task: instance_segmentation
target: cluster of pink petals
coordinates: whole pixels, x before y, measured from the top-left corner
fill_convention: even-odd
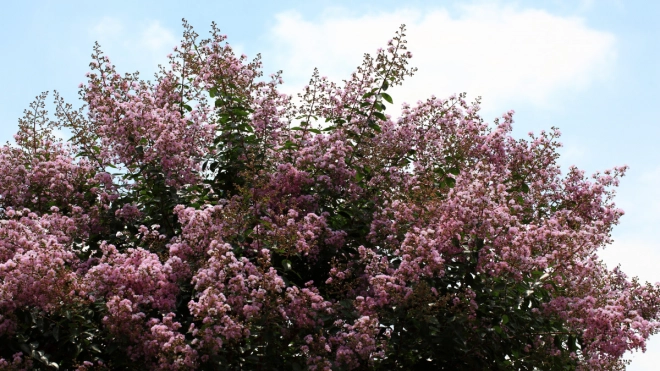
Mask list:
[[[352,113],[352,108],[379,103],[367,93],[381,86],[380,64],[392,64],[392,85],[402,82],[410,53],[398,53],[393,43],[366,62],[340,87],[315,74],[297,106],[277,89],[279,74],[266,83],[260,77],[261,62],[235,56],[222,35],[216,35],[194,48],[188,38],[154,83],[143,82],[135,75],[121,76],[97,49],[88,82],[81,90],[88,109],[86,140],[73,149],[23,130],[16,138],[23,147],[2,146],[0,157],[0,337],[17,331],[16,309],[28,307],[49,314],[62,313],[77,304],[105,303],[102,329],[127,345],[126,354],[151,369],[172,370],[194,369],[228,347],[244,343],[262,322],[279,324],[283,337],[291,336],[310,370],[355,369],[384,356],[390,332],[382,328],[379,316],[384,310],[408,303],[421,281],[445,276],[448,262],[459,260],[480,240],[476,274],[519,282],[537,272],[546,273],[538,284],[562,288],[537,314],[562,318],[569,329],[581,334],[584,343],[579,357],[582,370],[604,370],[618,365],[624,352],[645,348],[645,340],[659,330],[660,288],[630,280],[620,271],[606,269],[596,252],[611,242],[610,233],[623,213],[613,202],[614,189],[626,168],[618,168],[588,178],[576,167],[563,174],[556,163],[559,131],[555,130],[522,140],[511,138],[512,111],[491,126],[478,117],[479,105],[466,103],[463,96],[421,101],[414,106],[404,105],[401,118],[380,120],[378,132],[371,132],[363,117]],[[250,109],[250,124],[266,159],[239,194],[199,206],[179,205],[166,212],[176,216],[181,228],[170,238],[147,226],[139,226],[139,246],[101,241],[98,256],[85,256],[86,242],[92,233],[108,233],[103,221],[122,193],[140,185],[121,177],[151,166],[161,170],[168,185],[178,190],[203,181],[202,161],[215,153],[212,145],[219,115],[207,94],[212,87],[229,89],[223,93],[242,97]],[[375,205],[368,230],[357,245],[348,231],[333,227],[325,196],[347,205],[368,200]],[[356,253],[329,260],[321,280],[295,285],[286,280],[287,264],[314,266],[324,254],[334,254],[350,245]],[[475,292],[466,286],[437,310],[464,311],[473,318],[477,307]],[[110,214],[123,223],[137,223],[144,216],[141,203],[125,203]],[[29,369],[31,361],[18,353],[13,359],[0,359],[0,369]],[[306,130],[314,116],[342,123],[334,131]],[[177,302],[186,287],[193,291],[185,306],[193,324],[183,326]],[[73,150],[85,150],[91,155],[76,158]],[[108,167],[120,168],[124,173],[110,175]],[[40,150],[25,148],[25,143],[37,143]],[[96,367],[86,361],[79,370]],[[399,162],[414,153],[414,161]],[[438,185],[438,178],[453,186]]]

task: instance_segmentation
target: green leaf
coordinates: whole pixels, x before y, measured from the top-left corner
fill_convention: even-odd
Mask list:
[[[190,105],[184,104],[183,106],[188,112],[192,111],[192,107]]]
[[[521,191],[524,193],[529,193],[530,189],[528,185],[526,183],[522,183],[521,186]]]
[[[367,125],[375,131],[379,133],[381,132],[381,127],[377,124],[375,122],[371,122]]]
[[[389,85],[387,79],[384,79],[384,80],[381,87],[382,90],[385,91],[388,89]]]
[[[509,321],[509,318],[506,314],[502,316],[502,325],[506,325]]]
[[[577,349],[576,338],[574,335],[570,335],[568,341],[568,347],[571,352],[575,352]]]
[[[560,337],[557,335],[555,335],[554,338],[554,344],[557,348],[561,350],[562,349],[562,343]]]
[[[57,324],[53,327],[52,334],[53,338],[57,341],[59,341],[59,324]]]
[[[343,307],[348,309],[353,307],[353,302],[351,300],[345,299],[340,301],[339,300],[339,304]]]
[[[385,115],[383,113],[379,112],[373,112],[373,115],[381,120],[386,121],[387,119]]]
[[[259,222],[261,224],[264,226],[268,229],[273,230],[272,223],[266,220],[262,219],[260,219]]]
[[[294,143],[294,142],[287,140],[282,148],[285,149],[293,149],[297,148],[297,144]]]
[[[382,92],[381,95],[383,99],[391,104],[393,104],[393,100],[389,94]]]
[[[292,262],[290,260],[286,259],[285,258],[282,262],[282,266],[286,272],[292,270]]]

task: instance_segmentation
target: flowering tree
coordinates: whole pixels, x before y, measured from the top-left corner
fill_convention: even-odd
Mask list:
[[[623,213],[613,204],[613,190],[626,168],[618,168],[587,178],[575,167],[563,175],[557,165],[558,129],[519,141],[511,138],[512,111],[490,126],[480,119],[478,102],[468,105],[464,96],[421,101],[415,106],[403,105],[401,117],[395,120],[384,112],[392,100],[387,90],[412,75],[403,27],[375,56],[366,55],[363,64],[340,86],[315,73],[297,101],[279,92],[280,74],[263,80],[260,61],[237,57],[214,25],[209,39],[201,40],[184,21],[184,40],[152,83],[140,80],[137,73],[120,76],[96,45],[87,84],[79,87],[86,106],[76,111],[56,94],[54,118],[45,113],[46,94],[40,95],[20,121],[16,144],[0,147],[0,369],[325,370],[425,369],[429,366],[450,370],[615,370],[623,368],[622,356],[627,350],[644,349],[646,339],[659,328],[660,287],[628,279],[619,269],[608,270],[595,253],[610,242],[610,232]],[[57,140],[52,131],[65,128],[72,134],[68,144]]]

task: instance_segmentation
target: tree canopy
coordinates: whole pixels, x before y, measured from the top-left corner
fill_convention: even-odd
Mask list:
[[[121,76],[96,44],[86,84],[79,86],[84,106],[77,109],[55,94],[53,116],[46,112],[47,93],[39,95],[20,121],[14,143],[0,149],[0,370],[30,369],[279,370],[410,370],[419,369],[470,370],[620,370],[625,351],[642,349],[659,327],[660,287],[630,279],[618,269],[609,270],[596,254],[611,241],[611,231],[623,213],[613,202],[614,190],[626,170],[623,166],[588,177],[574,166],[562,172],[557,163],[560,131],[554,128],[523,140],[511,137],[513,110],[489,124],[479,116],[479,99],[468,104],[465,94],[404,105],[396,120],[385,112],[394,99],[387,92],[413,74],[403,26],[382,50],[365,55],[362,65],[342,83],[331,82],[316,71],[297,99],[279,92],[280,72],[264,79],[261,60],[237,56],[214,24],[208,39],[201,39],[184,20],[183,40],[153,81],[143,81],[137,73]],[[55,129],[71,134],[67,142],[56,138]]]

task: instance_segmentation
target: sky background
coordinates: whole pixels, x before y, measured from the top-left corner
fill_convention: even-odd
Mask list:
[[[162,1],[15,1],[3,3],[0,27],[0,143],[11,141],[23,111],[39,92],[57,90],[71,103],[78,105],[77,85],[85,80],[94,41],[98,41],[120,73],[138,71],[148,80],[182,37],[181,18],[186,18],[201,36],[206,36],[214,20],[236,50],[251,57],[262,53],[265,75],[283,69],[284,91],[293,94],[306,84],[315,66],[322,74],[338,82],[349,75],[361,61],[363,54],[385,46],[400,24],[406,23],[409,50],[414,54],[411,64],[419,68],[417,75],[391,92],[397,107],[403,102],[413,103],[431,96],[445,97],[467,91],[469,100],[482,95],[482,116],[488,122],[510,109],[516,110],[513,136],[519,138],[557,125],[562,132],[561,166],[575,165],[590,174],[623,164],[631,166],[619,189],[616,204],[627,212],[613,232],[615,242],[600,254],[611,268],[620,263],[624,271],[645,281],[660,282],[660,241],[656,232],[660,226],[660,120],[660,1],[620,0],[490,1],[285,1],[207,1],[184,2]],[[629,371],[657,370],[660,359],[660,334],[650,340],[647,352],[628,355],[632,362]]]

